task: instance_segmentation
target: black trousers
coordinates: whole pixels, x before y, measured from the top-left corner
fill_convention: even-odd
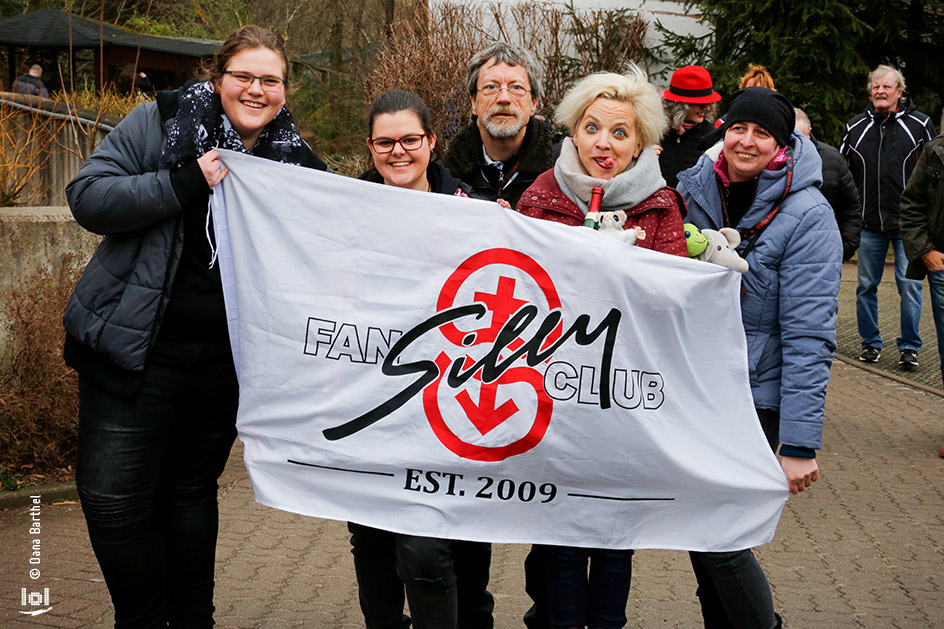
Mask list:
[[[131,401],[115,396],[80,376],[79,455],[77,469],[77,485],[92,545],[114,604],[116,627],[207,627],[212,625],[215,554],[218,526],[217,484],[235,438],[238,388],[230,347],[211,344],[159,340],[150,354],[137,397]]]
[[[487,591],[491,553],[491,544],[399,534],[354,523],[349,524],[361,608],[368,629],[407,629],[411,619],[403,614],[405,596],[409,601],[413,625],[417,629],[492,629],[493,596]]]

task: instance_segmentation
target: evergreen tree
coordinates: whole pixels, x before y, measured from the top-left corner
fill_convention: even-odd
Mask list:
[[[841,137],[845,122],[863,106],[860,98],[869,68],[860,51],[864,38],[873,30],[852,7],[861,3],[836,0],[818,0],[814,2],[796,2],[792,0],[766,0],[751,2],[740,0],[692,0],[686,3],[686,12],[701,15],[700,21],[709,25],[714,31],[702,37],[680,36],[660,28],[665,38],[665,46],[676,66],[694,63],[707,67],[715,81],[716,89],[725,96],[721,111],[725,109],[749,63],[764,64],[775,80],[777,90],[787,95],[796,106],[805,110],[813,122],[814,132],[819,139],[836,145]]]
[[[918,109],[931,116],[938,131],[944,96],[944,79],[941,72],[941,60],[944,56],[944,0],[868,0],[860,2],[849,3],[857,17],[870,26],[857,49],[870,70],[882,62],[899,68],[905,76],[908,91]],[[863,76],[860,88],[864,88],[866,82]]]

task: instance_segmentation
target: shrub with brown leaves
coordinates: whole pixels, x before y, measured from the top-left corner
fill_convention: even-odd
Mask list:
[[[396,24],[392,34],[382,46],[375,60],[370,75],[365,79],[367,103],[385,91],[392,89],[407,89],[419,95],[430,109],[434,131],[445,139],[449,139],[472,120],[468,94],[464,88],[467,61],[487,43],[479,25],[482,20],[481,9],[459,5],[445,4],[438,6],[431,28],[419,28],[414,20]]]
[[[0,361],[0,466],[16,476],[66,469],[73,464],[76,450],[78,406],[77,375],[63,363],[62,353],[64,336],[61,320],[64,307],[79,277],[72,254],[66,254],[57,273],[46,270],[21,282],[6,302],[0,317],[0,322],[7,330],[7,351]]]
[[[63,127],[63,121],[50,118],[34,112],[27,112],[17,109],[6,103],[0,103],[0,207],[19,205],[29,205],[42,198],[43,188],[41,174],[49,161],[58,131]]]
[[[438,2],[430,11],[427,28],[417,18],[395,24],[389,37],[382,45],[365,83],[365,95],[368,102],[384,91],[396,88],[407,89],[420,95],[431,111],[434,130],[446,141],[471,122],[470,99],[465,87],[466,65],[476,52],[497,39],[529,48],[545,66],[544,93],[538,104],[539,111],[551,113],[568,87],[580,78],[597,71],[623,72],[628,62],[646,67],[652,56],[645,44],[648,23],[630,9],[577,10],[572,3],[563,6],[543,3],[493,3],[470,5]]]

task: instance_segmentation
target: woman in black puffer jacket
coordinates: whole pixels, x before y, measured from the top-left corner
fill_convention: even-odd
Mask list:
[[[79,373],[79,449],[76,481],[92,545],[114,605],[116,627],[212,626],[214,566],[218,526],[217,485],[235,438],[238,387],[228,333],[219,267],[211,262],[209,199],[212,189],[226,174],[217,147],[325,171],[326,166],[300,137],[285,103],[289,66],[281,40],[267,29],[246,25],[231,35],[208,64],[206,75],[133,110],[106,138],[65,190],[77,223],[105,236],[69,301],[64,317],[66,362]]]

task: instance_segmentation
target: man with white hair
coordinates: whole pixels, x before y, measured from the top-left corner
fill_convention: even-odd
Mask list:
[[[880,65],[870,73],[868,85],[871,103],[866,110],[849,121],[839,150],[848,161],[860,195],[863,225],[858,253],[857,321],[863,351],[858,359],[867,363],[878,363],[883,343],[879,329],[877,291],[884,270],[889,244],[894,248],[896,282],[901,301],[900,314],[901,335],[897,340],[900,368],[910,370],[918,367],[918,352],[922,343],[919,333],[919,323],[922,306],[921,282],[905,278],[907,261],[899,229],[899,201],[906,183],[917,162],[924,145],[936,135],[933,125],[928,116],[918,111],[906,96],[904,76],[892,66]]]
[[[491,200],[503,200],[514,208],[522,194],[541,173],[552,168],[560,150],[561,134],[555,134],[550,124],[541,116],[535,115],[543,87],[543,69],[532,52],[526,49],[502,42],[496,42],[475,54],[468,64],[466,86],[472,105],[473,121],[451,141],[443,163],[452,173],[480,195]]]
[[[43,69],[38,64],[34,64],[30,68],[28,72],[20,76],[13,82],[12,91],[15,93],[38,96],[45,98],[49,96],[48,91],[41,79]]]

